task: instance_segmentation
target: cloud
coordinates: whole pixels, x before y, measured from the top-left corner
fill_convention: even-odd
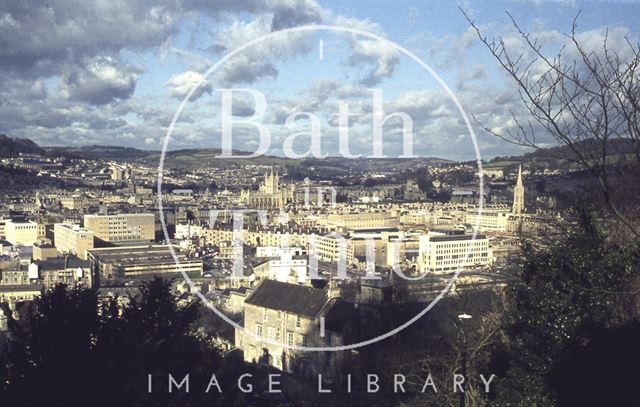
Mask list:
[[[257,16],[268,15],[272,16],[271,21],[271,30],[274,31],[285,28],[317,22],[326,19],[329,13],[317,1],[309,0],[219,0],[215,1],[207,0],[186,0],[183,7],[187,10],[194,10],[203,11],[209,13],[219,13],[222,11],[229,13],[237,13],[246,12]]]
[[[349,60],[353,66],[362,62],[374,63],[374,68],[362,79],[362,83],[368,86],[373,86],[381,82],[382,79],[390,77],[394,72],[396,67],[400,61],[398,53],[394,46],[387,42],[383,42],[375,40],[357,40],[353,42],[353,54]]]
[[[252,83],[262,79],[275,79],[279,74],[274,62],[287,57],[308,52],[312,47],[307,41],[310,35],[304,32],[295,32],[276,35],[251,46],[235,56],[223,66],[217,76],[220,81],[231,84]],[[247,22],[239,20],[235,20],[226,28],[218,31],[216,35],[216,41],[212,49],[218,51],[229,52],[251,41],[272,33],[274,29],[274,14],[267,14],[258,17],[251,21]]]
[[[368,86],[373,86],[379,83],[382,79],[392,76],[396,67],[400,61],[398,53],[396,49],[391,43],[368,38],[359,40],[358,35],[352,34],[347,34],[346,37],[351,49],[352,55],[348,58],[347,64],[351,66],[359,66],[363,64],[373,65],[373,68],[361,79],[361,83]],[[378,25],[366,20],[337,16],[335,24],[338,25],[383,36],[383,32]]]
[[[3,44],[0,48],[0,67],[23,75],[42,76],[58,74],[70,64],[75,64],[96,56],[115,53],[123,49],[142,49],[158,43],[175,29],[176,9],[168,5],[154,5],[143,2],[131,2],[124,0],[117,0],[105,2],[88,0],[77,6],[63,0],[28,0],[19,2],[1,2],[0,10],[0,36]]]
[[[206,93],[206,94],[210,94],[212,90],[210,83],[206,80],[202,74],[192,71],[185,71],[185,72],[178,74],[172,76],[165,84],[169,90],[170,96],[180,100],[184,99],[192,88],[199,85],[191,97],[191,101],[196,100]]]
[[[126,100],[134,93],[138,76],[143,72],[139,69],[118,63],[109,57],[91,59],[85,66],[73,68],[62,76],[59,87],[62,94],[70,100],[83,101],[95,105],[103,105],[116,100]]]
[[[234,116],[245,117],[252,116],[255,112],[255,104],[253,98],[248,95],[244,93],[237,93],[233,93],[232,109],[232,113]]]

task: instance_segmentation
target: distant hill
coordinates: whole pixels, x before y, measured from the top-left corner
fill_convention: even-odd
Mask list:
[[[4,134],[0,134],[0,157],[12,157],[18,155],[19,153],[28,154],[41,154],[43,151],[36,143],[29,139],[25,138],[13,138],[8,136]]]
[[[326,172],[337,175],[347,175],[351,170],[364,171],[403,171],[423,165],[435,165],[448,163],[452,161],[435,157],[424,157],[409,159],[390,158],[376,159],[372,158],[346,159],[341,157],[295,159],[273,156],[262,156],[244,159],[240,158],[222,159],[217,157],[221,149],[212,148],[169,150],[165,156],[165,166],[180,169],[191,170],[208,167],[221,168],[232,168],[247,164],[262,166],[272,165],[303,169],[301,176],[310,172],[315,174]],[[64,156],[70,158],[98,159],[143,164],[155,167],[159,162],[161,152],[157,150],[146,150],[130,147],[113,146],[41,147],[31,140],[23,138],[13,138],[0,133],[0,157],[10,157],[22,153],[41,154],[47,156]],[[576,165],[566,158],[574,155],[567,146],[559,146],[532,152],[519,156],[510,156],[496,157],[484,164],[484,168],[510,168],[523,164],[531,167],[548,168],[564,168]],[[610,141],[609,150],[612,160],[618,160],[634,151],[631,141],[618,139]],[[588,142],[582,142],[578,148],[587,149],[592,148]],[[242,151],[234,151],[234,155],[245,155],[250,154]]]
[[[433,164],[451,162],[445,159],[429,157],[410,159],[387,158],[383,159],[363,158],[346,160],[340,157],[330,157],[321,160],[313,158],[303,159],[291,159],[283,157],[265,155],[246,159],[236,157],[227,159],[217,157],[222,151],[217,148],[199,148],[195,149],[183,149],[167,151],[165,155],[165,166],[174,168],[192,170],[205,167],[226,168],[232,168],[247,164],[262,166],[274,165],[279,166],[293,166],[314,167],[321,171],[326,168],[334,173],[348,173],[349,169],[377,171],[403,170],[411,168],[421,163]],[[136,163],[154,166],[158,165],[162,152],[155,150],[144,150],[130,147],[108,146],[94,146],[70,147],[45,147],[44,150],[47,155],[65,156],[71,158],[97,159]],[[233,151],[234,156],[247,155],[251,153],[243,151]]]
[[[63,156],[71,158],[99,159],[113,161],[145,164],[154,166],[158,164],[162,153],[157,150],[146,150],[130,147],[92,145],[77,147],[44,147],[45,153],[52,156]],[[221,153],[220,149],[207,148],[199,149],[168,150],[165,155],[165,165],[178,168],[193,169],[209,165],[215,160],[218,168],[237,165],[237,159],[220,159],[215,157]],[[252,163],[259,165],[264,161],[265,157],[252,158]],[[267,156],[266,161],[270,163],[285,159]],[[246,155],[248,152],[234,151],[234,155]]]
[[[128,162],[132,162],[145,157],[153,153],[153,152],[130,147],[112,146],[103,146],[91,145],[93,146],[69,147],[45,147],[43,148],[47,155],[56,156],[63,156],[71,158],[101,159],[106,160]]]
[[[568,146],[558,146],[530,152],[519,156],[509,156],[495,157],[484,165],[484,168],[494,168],[513,167],[522,164],[535,167],[554,168],[580,167],[575,161],[576,155]],[[621,162],[630,155],[634,154],[635,148],[632,141],[625,139],[613,139],[608,141],[607,149],[608,159],[609,163]],[[601,147],[587,140],[577,143],[574,148],[587,154],[591,150],[600,148]],[[596,150],[594,156],[596,156],[601,153]]]

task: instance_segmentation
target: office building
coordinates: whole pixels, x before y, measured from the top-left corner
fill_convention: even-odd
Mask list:
[[[155,238],[155,215],[151,213],[132,213],[128,214],[108,215],[84,215],[84,227],[92,232],[96,238],[107,242],[116,243],[114,244],[137,242],[152,242]]]

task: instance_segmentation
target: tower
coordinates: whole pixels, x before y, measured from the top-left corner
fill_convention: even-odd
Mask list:
[[[516,184],[514,188],[513,204],[512,209],[512,214],[520,215],[524,210],[524,188],[522,178],[521,165],[518,169],[518,174]]]
[[[265,179],[264,183],[263,188],[261,188],[262,192],[273,195],[277,193],[279,189],[279,177],[276,172],[274,175],[274,170],[272,165],[270,174],[265,173]]]

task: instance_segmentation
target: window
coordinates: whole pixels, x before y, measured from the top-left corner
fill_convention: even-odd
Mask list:
[[[272,341],[272,339],[273,341],[275,336],[274,333],[275,331],[273,327],[268,327],[267,330],[268,339]]]
[[[267,309],[263,309],[263,320],[264,322],[268,322],[268,313]]]
[[[293,347],[294,343],[294,334],[290,332],[288,332],[287,335],[287,346],[292,347]]]
[[[295,324],[296,328],[300,328],[301,326],[301,320],[300,316],[297,315],[296,317],[296,321]]]
[[[301,346],[307,346],[307,336],[305,335],[301,335],[300,340]]]
[[[256,336],[259,338],[261,338],[263,333],[263,326],[260,324],[256,324]]]

